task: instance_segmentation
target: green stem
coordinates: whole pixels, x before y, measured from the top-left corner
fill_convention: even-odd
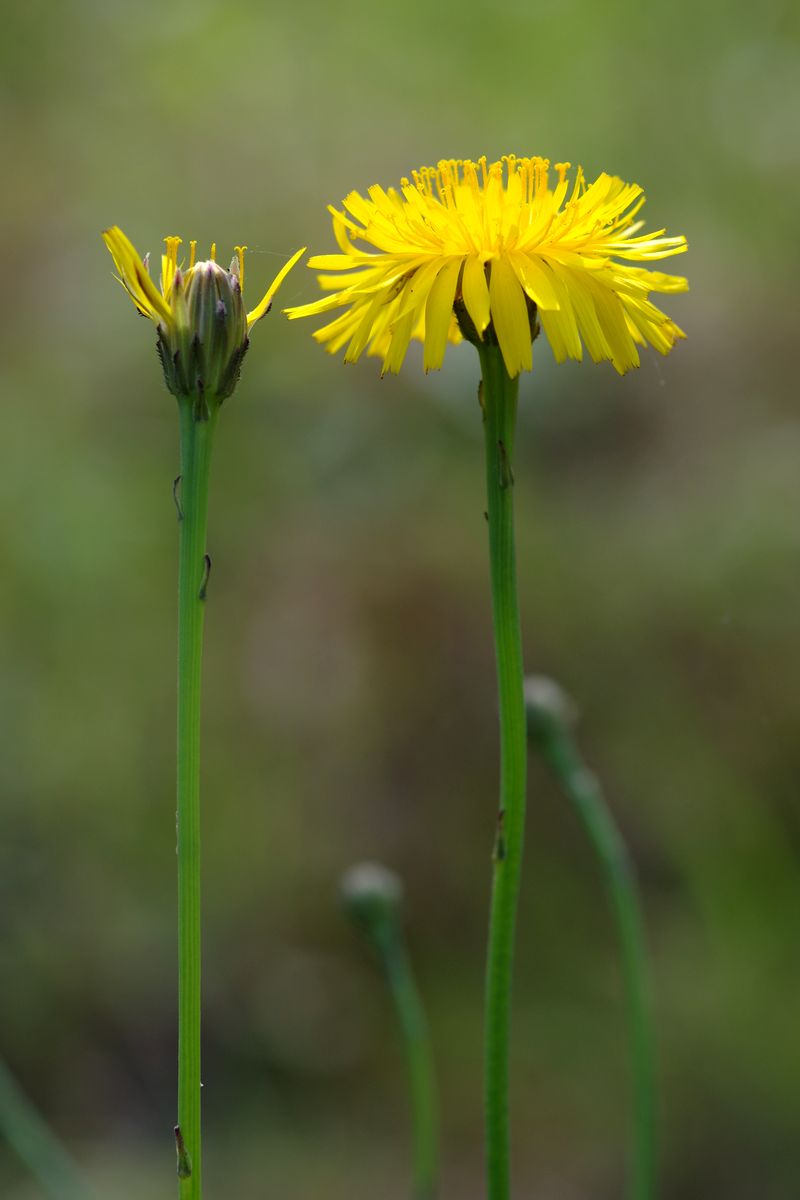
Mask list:
[[[201,1200],[201,1076],[200,1072],[201,972],[200,849],[200,709],[202,646],[207,572],[206,545],[209,470],[217,406],[206,419],[196,420],[192,397],[179,398],[181,449],[178,658],[177,787],[177,840],[179,944],[178,1127],[179,1200]]]
[[[0,1130],[12,1148],[38,1181],[43,1193],[52,1200],[89,1200],[91,1193],[69,1155],[20,1088],[4,1063],[0,1062]]]
[[[526,789],[526,736],[521,638],[516,577],[512,468],[518,388],[518,381],[508,376],[498,347],[484,342],[478,347],[482,370],[482,399],[486,455],[487,504],[493,620],[499,700],[500,736],[500,794],[494,859],[485,1002],[485,1105],[488,1200],[508,1200],[510,1187],[509,1082],[509,1046],[514,939],[524,837]]]
[[[428,1026],[406,949],[399,934],[381,949],[385,970],[402,1034],[409,1080],[413,1134],[414,1200],[434,1200],[438,1187],[438,1137],[434,1073]]]
[[[597,855],[609,892],[621,947],[630,1039],[630,1051],[633,1081],[631,1177],[630,1192],[631,1200],[654,1200],[656,1193],[657,1149],[656,1144],[656,1081],[654,1039],[649,1002],[647,956],[642,915],[632,865],[624,843],[594,775],[586,768],[574,739],[564,726],[557,725],[541,741],[542,752],[578,815]]]

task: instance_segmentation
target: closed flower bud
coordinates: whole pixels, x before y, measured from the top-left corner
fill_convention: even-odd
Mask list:
[[[577,710],[575,704],[563,688],[555,681],[545,676],[530,676],[525,679],[524,690],[527,725],[529,737],[539,742],[548,741],[553,737],[572,729],[577,720]]]
[[[403,895],[403,883],[397,875],[380,864],[367,862],[356,865],[349,869],[342,878],[340,889],[344,909],[353,922],[370,941],[380,948],[399,933]]]
[[[214,396],[220,403],[231,394],[238,380],[241,365],[249,344],[247,318],[244,308],[238,271],[226,271],[213,260],[198,262],[186,275],[176,269],[171,294],[174,322],[158,325],[158,347],[168,388],[176,395]]]
[[[304,252],[304,247],[283,267],[256,308],[247,313],[243,302],[244,246],[236,247],[236,254],[227,271],[217,263],[215,245],[207,261],[195,262],[196,242],[191,241],[188,267],[178,261],[180,237],[165,238],[166,251],[162,256],[159,290],[148,273],[148,257],[143,260],[123,232],[115,225],[102,234],[118,270],[119,278],[140,313],[153,321],[157,328],[157,346],[168,389],[177,397],[193,397],[198,418],[207,414],[209,404],[219,404],[234,391],[248,346],[251,327],[267,312],[282,281]]]

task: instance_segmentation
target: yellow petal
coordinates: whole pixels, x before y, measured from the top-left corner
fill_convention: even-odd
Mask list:
[[[561,339],[567,356],[577,361],[583,361],[583,348],[573,307],[566,284],[557,273],[553,273],[552,280],[560,308],[556,311],[545,309],[540,310],[539,315],[543,327],[549,339],[553,330],[557,331],[554,336]],[[555,341],[553,347],[555,352]]]
[[[560,275],[572,304],[580,334],[594,362],[600,362],[607,359],[612,359],[612,354],[598,320],[594,305],[586,289],[585,280],[574,272],[565,271]]]
[[[376,256],[367,254],[341,254],[339,255],[315,255],[308,259],[307,267],[314,269],[341,271],[348,271],[360,266],[368,265]]]
[[[372,208],[369,203],[356,191],[352,191],[343,201],[344,206],[362,225],[367,226],[370,222],[372,215]]]
[[[113,226],[103,232],[103,239],[112,256],[122,281],[138,308],[155,321],[162,320],[169,323],[171,319],[170,309],[153,283],[138,252],[119,227]]]
[[[522,288],[512,268],[506,260],[498,257],[491,264],[489,287],[492,319],[506,368],[511,377],[515,377],[522,370],[530,370],[532,366],[531,334],[528,310]]]
[[[292,306],[283,310],[290,320],[323,313],[344,305],[358,298],[359,293],[341,292],[325,296],[316,301],[310,302],[304,305]]]
[[[268,311],[273,299],[287,275],[306,251],[308,247],[303,247],[286,263],[276,276],[262,300],[252,311],[247,314],[247,322],[248,330]]]
[[[358,322],[359,312],[351,309],[341,314],[328,324],[320,329],[315,331],[312,336],[319,342],[324,345],[327,351],[332,354],[337,352],[350,340]]]
[[[382,375],[388,371],[397,374],[403,361],[415,327],[415,315],[413,311],[408,311],[398,322],[392,331],[390,343],[385,355],[382,367]]]
[[[447,343],[453,308],[456,287],[462,263],[459,257],[443,264],[431,288],[426,305],[425,316],[424,371],[441,368]]]
[[[586,280],[589,285],[599,323],[611,351],[611,359],[616,370],[621,374],[626,373],[630,368],[639,366],[640,361],[638,352],[626,324],[624,312],[621,301],[615,294],[596,282],[590,277]]]
[[[478,332],[481,337],[491,321],[489,288],[486,279],[485,266],[478,256],[474,255],[466,258],[462,280],[462,295],[468,314]]]
[[[386,297],[380,293],[364,306],[364,310],[362,315],[345,354],[345,362],[356,362],[371,338],[374,324],[380,309],[386,306]]]
[[[558,309],[559,303],[553,282],[553,272],[544,261],[532,255],[517,253],[508,255],[511,263],[524,289],[540,310]]]
[[[430,294],[432,288],[442,268],[442,262],[437,258],[419,267],[408,279],[400,295],[397,317],[402,317],[407,312],[413,310],[419,316]]]

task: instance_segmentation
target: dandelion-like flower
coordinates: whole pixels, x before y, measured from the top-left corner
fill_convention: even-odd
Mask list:
[[[216,246],[212,244],[209,260],[196,262],[196,241],[191,241],[188,267],[178,260],[181,237],[165,237],[166,249],[161,258],[160,288],[155,285],[149,273],[149,254],[143,260],[123,231],[115,226],[103,232],[103,238],[113,258],[119,278],[139,312],[153,321],[158,331],[158,347],[168,389],[176,395],[208,394],[221,401],[231,394],[238,380],[241,364],[248,347],[250,328],[267,313],[278,288],[306,249],[300,249],[278,273],[260,303],[247,313],[242,300],[245,246],[238,246],[228,271],[216,263]]]
[[[638,347],[649,343],[665,355],[685,333],[649,299],[650,294],[686,291],[687,280],[639,266],[686,251],[686,238],[639,232],[644,223],[636,219],[645,199],[640,187],[603,172],[589,185],[580,166],[569,181],[570,163],[555,163],[554,176],[547,159],[507,156],[500,162],[446,160],[403,179],[399,188],[369,187],[367,199],[354,190],[343,200],[343,212],[331,207],[333,231],[342,253],[311,257],[308,266],[323,270],[318,282],[329,295],[312,303],[287,310],[291,319],[346,308],[313,336],[333,354],[345,347],[345,361],[356,361],[364,351],[383,357],[383,371],[398,372],[412,337],[424,342],[424,369],[440,368],[448,341],[495,341],[511,378],[532,367],[532,343],[540,321],[557,361],[582,358],[584,344],[595,362],[609,360],[621,374],[639,364]]]

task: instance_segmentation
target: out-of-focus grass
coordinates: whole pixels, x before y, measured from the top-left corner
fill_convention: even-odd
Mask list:
[[[173,690],[176,418],[160,380],[151,334],[114,282],[98,231],[117,220],[144,251],[168,232],[251,245],[247,278],[254,291],[297,246],[332,247],[325,204],[439,157],[533,151],[617,172],[646,184],[648,224],[688,234],[691,293],[668,303],[690,340],[623,380],[593,365],[555,367],[543,339],[523,388],[517,500],[527,667],[557,676],[583,703],[585,737],[640,864],[654,955],[663,1076],[665,1197],[786,1200],[796,1192],[798,871],[800,460],[793,336],[798,18],[791,4],[650,7],[632,3],[326,5],[37,3],[8,10],[0,53],[6,154],[1,376],[5,401],[0,499],[0,729],[0,1048],[42,1109],[113,1200],[167,1194],[173,1165],[174,919]],[[244,380],[222,421],[213,484],[204,754],[206,1094],[209,1194],[402,1197],[406,1134],[401,1065],[382,995],[336,912],[335,879],[353,858],[380,856],[409,880],[411,939],[440,1054],[449,1194],[479,1197],[481,979],[497,758],[475,362],[469,347],[451,351],[442,374],[425,378],[412,358],[400,379],[379,381],[375,362],[344,369],[276,311],[255,332]],[[520,1195],[611,1197],[622,1187],[625,1086],[620,986],[612,933],[588,852],[546,778],[534,772],[517,991],[514,1096]],[[0,1157],[0,1195],[33,1195],[11,1158]],[[285,304],[314,295],[313,274],[297,269],[280,297]]]

